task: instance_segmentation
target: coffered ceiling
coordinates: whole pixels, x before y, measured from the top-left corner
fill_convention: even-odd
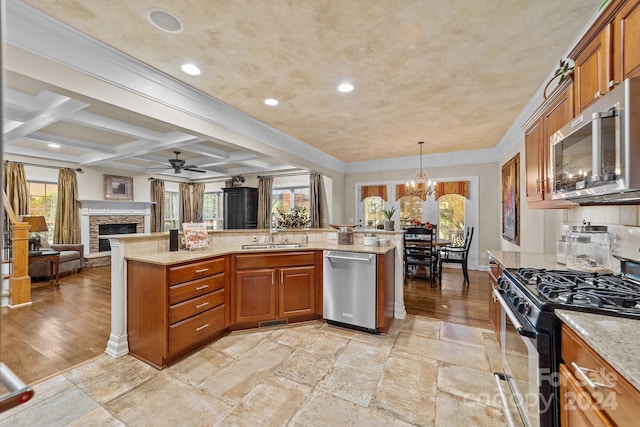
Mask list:
[[[417,155],[417,141],[425,140],[424,154],[494,148],[594,14],[602,0],[442,0],[308,0],[292,1],[226,0],[87,0],[83,1],[29,0],[25,3],[181,81],[278,130],[345,163]],[[10,72],[6,74],[4,152],[26,156],[49,158],[108,168],[115,167],[137,173],[174,173],[166,161],[180,151],[180,158],[207,171],[203,174],[183,172],[196,178],[295,169],[301,165],[242,145],[216,139],[139,114],[93,100],[89,95],[63,91],[48,83]],[[177,16],[184,29],[176,33],[163,31],[152,24],[147,15],[156,8]],[[195,64],[202,70],[199,76],[189,76],[179,69],[183,63]],[[338,93],[337,86],[345,81],[355,86],[351,93]],[[268,98],[278,99],[278,106],[269,107],[263,101]],[[61,148],[50,149],[48,143],[57,143]]]

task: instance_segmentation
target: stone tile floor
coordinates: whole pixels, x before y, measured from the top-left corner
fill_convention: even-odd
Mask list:
[[[390,426],[498,426],[506,424],[492,372],[500,367],[499,349],[492,331],[448,323],[417,316],[408,316],[403,320],[396,320],[388,335],[377,336],[329,325],[319,321],[285,327],[232,333],[165,370],[159,371],[130,356],[115,359],[105,355],[34,385],[36,395],[31,402],[0,415],[0,425],[23,426]]]

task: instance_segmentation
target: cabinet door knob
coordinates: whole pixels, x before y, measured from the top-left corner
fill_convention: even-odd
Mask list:
[[[594,96],[594,98],[599,98],[601,96],[601,92],[599,91],[597,91]]]

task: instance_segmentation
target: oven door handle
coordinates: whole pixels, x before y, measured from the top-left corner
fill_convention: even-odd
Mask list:
[[[506,315],[514,326],[519,335],[528,337],[533,338],[537,338],[537,333],[534,331],[525,328],[522,324],[518,319],[513,311],[509,306],[498,289],[494,288],[493,291],[494,297],[497,299]]]

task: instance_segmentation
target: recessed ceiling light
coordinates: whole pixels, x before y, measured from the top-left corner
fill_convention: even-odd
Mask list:
[[[338,86],[338,90],[341,92],[346,93],[351,92],[354,88],[354,86],[352,84],[348,83],[343,83]]]
[[[275,99],[271,98],[269,98],[264,100],[264,103],[269,106],[277,106],[279,103],[279,101]]]
[[[201,70],[196,66],[192,64],[183,64],[181,67],[182,71],[187,74],[196,76],[201,74]]]
[[[49,142],[48,147],[53,148],[60,148],[60,145],[55,143],[50,143]]]
[[[148,12],[147,16],[149,20],[154,26],[163,31],[174,33],[178,33],[183,30],[183,26],[180,20],[174,15],[164,10],[158,9],[152,9]]]

